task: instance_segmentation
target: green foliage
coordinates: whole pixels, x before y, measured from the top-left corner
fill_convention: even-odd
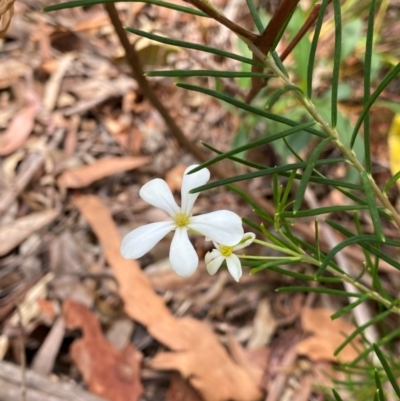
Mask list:
[[[277,33],[270,54],[262,54],[257,42],[242,37],[238,38],[239,55],[223,49],[166,37],[130,27],[126,28],[130,33],[170,45],[216,55],[236,61],[237,71],[192,70],[147,72],[147,76],[179,77],[178,87],[184,90],[198,92],[219,100],[230,113],[240,116],[241,123],[232,143],[232,149],[225,153],[205,143],[204,145],[217,155],[190,172],[230,159],[241,166],[241,174],[232,173],[231,177],[214,181],[193,190],[197,192],[224,186],[240,195],[254,209],[254,219],[243,220],[258,233],[257,245],[274,250],[274,256],[266,257],[246,255],[243,260],[254,274],[266,269],[302,282],[298,285],[278,288],[279,292],[311,292],[341,297],[345,305],[332,315],[332,319],[355,313],[359,307],[367,304],[378,313],[361,323],[356,320],[357,327],[336,350],[336,355],[356,337],[362,337],[364,346],[355,360],[341,367],[348,377],[332,390],[335,401],[343,400],[339,392],[351,393],[354,400],[372,399],[382,401],[389,398],[385,392],[389,384],[398,398],[400,390],[396,380],[400,370],[399,363],[388,350],[388,346],[400,333],[400,329],[387,330],[372,344],[365,330],[373,326],[378,328],[392,315],[400,315],[400,301],[385,289],[378,270],[379,262],[383,261],[400,271],[400,264],[392,250],[400,246],[400,242],[387,236],[385,228],[390,225],[399,239],[400,214],[390,202],[386,194],[400,176],[400,172],[390,179],[382,190],[372,176],[370,113],[382,93],[400,73],[400,63],[385,67],[375,45],[377,40],[376,19],[382,5],[375,0],[350,0],[346,2],[323,0],[311,34],[305,34],[293,49],[291,60],[281,60],[275,50],[279,41],[286,43],[297,36],[310,12],[299,6]],[[352,100],[352,91],[343,74],[348,57],[364,55],[360,62],[363,66],[361,110],[354,126],[340,108],[341,102]],[[262,176],[273,189],[274,216],[269,215],[249,193],[232,184]],[[340,205],[310,207],[306,194],[317,184],[342,193],[346,202]],[[234,78],[238,91],[252,88],[252,79],[263,78],[267,84],[249,105],[238,95],[224,93],[220,78]],[[337,257],[347,247],[361,249],[366,262],[357,276],[339,263]],[[323,214],[331,214],[325,221],[315,220],[315,242],[306,241],[295,233],[292,226],[297,219],[312,218]],[[270,144],[280,158],[280,165],[272,166],[247,160],[250,150]],[[328,229],[344,238],[324,253],[320,246],[320,231]],[[169,8],[204,17],[207,4],[199,11],[158,0],[141,0],[145,3]],[[259,33],[263,32],[267,18],[258,11],[253,0],[246,0],[249,12]],[[46,7],[45,11],[103,3],[108,1],[83,0]],[[190,77],[214,77],[217,83],[212,88],[190,84]],[[323,171],[340,164],[347,169],[344,178],[330,177]],[[316,86],[316,71],[322,67],[329,72],[329,78],[321,79],[322,88]],[[373,234],[364,231],[360,219],[361,211],[372,224]],[[327,47],[327,37],[332,48],[329,55],[319,56],[321,39]],[[336,218],[344,213],[352,217],[352,229]],[[300,264],[307,265],[314,274],[304,274],[296,269]],[[396,113],[400,110],[397,104],[380,101],[380,106],[391,107]],[[256,131],[260,133],[255,140],[250,141]],[[388,72],[383,76],[381,66]],[[268,84],[272,78],[275,85]]]

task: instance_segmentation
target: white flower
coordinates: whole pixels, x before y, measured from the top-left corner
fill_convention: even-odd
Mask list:
[[[121,249],[122,256],[127,259],[136,259],[141,257],[151,249],[168,233],[176,230],[171,244],[169,259],[172,267],[179,276],[188,277],[192,275],[198,266],[198,256],[188,237],[188,230],[208,237],[212,240],[229,245],[235,245],[243,235],[243,229],[240,217],[233,212],[225,210],[217,211],[197,216],[192,216],[193,205],[199,194],[190,194],[189,191],[206,183],[211,175],[208,169],[203,169],[195,173],[188,175],[186,173],[198,166],[192,165],[185,170],[182,182],[181,195],[182,203],[180,208],[176,203],[171,190],[163,179],[154,179],[145,184],[140,190],[139,194],[141,198],[150,204],[167,212],[171,218],[167,221],[152,223],[138,228],[127,234],[122,240]]]
[[[242,238],[240,242],[233,246],[226,245],[222,245],[214,241],[215,249],[205,255],[205,261],[207,269],[210,275],[214,275],[218,270],[225,259],[228,270],[234,279],[238,282],[242,275],[242,269],[240,259],[232,252],[248,246],[254,241],[255,237],[255,233],[245,233]]]

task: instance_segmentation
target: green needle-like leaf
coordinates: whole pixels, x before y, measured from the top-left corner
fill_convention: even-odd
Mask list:
[[[347,297],[354,297],[358,298],[362,296],[362,294],[358,293],[351,293],[346,291],[327,288],[321,287],[314,287],[296,286],[293,286],[289,287],[281,287],[275,290],[278,292],[311,292],[324,294],[337,295]]]
[[[262,62],[254,60],[232,53],[228,52],[215,48],[199,44],[173,39],[168,38],[158,35],[150,33],[137,29],[130,27],[125,27],[126,30],[139,36],[143,37],[162,43],[174,46],[196,50],[218,55],[224,57],[232,59],[248,64],[252,65],[265,66]]]
[[[309,179],[314,169],[319,156],[325,147],[331,140],[331,138],[325,138],[322,142],[318,144],[312,153],[310,159],[307,164],[307,166],[304,172],[296,194],[295,201],[293,208],[294,214],[300,209],[307,186],[309,182]]]
[[[384,187],[383,192],[386,193],[390,187],[400,179],[400,171],[398,171],[387,183]]]
[[[313,121],[308,123],[299,125],[293,127],[269,136],[264,137],[255,141],[250,142],[244,145],[231,150],[227,152],[223,153],[219,156],[215,157],[208,161],[203,163],[195,169],[191,170],[190,174],[191,173],[201,170],[203,168],[208,167],[220,161],[233,156],[239,153],[270,143],[287,136],[292,135],[298,132],[306,129],[314,125]]]
[[[370,214],[375,231],[376,237],[377,235],[381,242],[385,242],[385,238],[382,227],[378,211],[375,200],[375,196],[372,189],[370,185],[370,180],[372,177],[365,171],[360,172],[368,205],[370,209]]]
[[[356,137],[366,115],[379,96],[382,92],[389,84],[400,72],[400,63],[398,63],[384,78],[373,93],[369,98],[368,102],[364,106],[364,108],[359,118],[358,119],[353,131],[350,143],[351,149],[354,145]]]
[[[332,392],[334,396],[336,401],[343,401],[343,400],[340,396],[338,392],[333,388],[332,387]]]
[[[332,0],[333,4],[334,12],[335,36],[334,61],[332,76],[332,84],[331,107],[331,124],[334,129],[337,123],[337,117],[338,95],[339,79],[341,56],[342,34],[341,11],[341,7],[340,0]]]
[[[292,85],[287,85],[277,90],[271,94],[265,106],[266,109],[271,109],[273,105],[277,102],[282,95],[288,92],[295,91],[300,92],[300,94],[303,94],[303,92],[298,86]]]
[[[269,175],[278,174],[282,172],[292,171],[294,169],[300,169],[306,167],[307,162],[303,162],[299,163],[296,163],[284,165],[257,171],[224,179],[200,186],[190,191],[190,193],[195,193],[232,183]],[[333,164],[337,164],[338,160],[342,161],[342,159],[331,158],[333,159],[325,159],[319,160],[315,165]],[[194,169],[189,173],[192,173],[196,170]]]
[[[366,41],[365,51],[364,68],[364,104],[366,104],[370,96],[371,78],[371,69],[372,59],[373,45],[374,25],[376,5],[376,0],[372,0],[371,2],[367,28]],[[368,110],[365,115],[364,122],[364,143],[365,155],[366,171],[371,174],[371,160],[370,137],[370,115]]]
[[[331,319],[334,320],[350,312],[355,308],[362,303],[366,301],[370,298],[369,294],[365,294],[357,300],[342,308],[333,314],[331,315]]]
[[[297,264],[298,264],[301,259],[299,258],[301,257],[291,257],[293,258],[282,259],[268,262],[261,265],[250,270],[250,274],[254,274],[266,269],[273,270],[271,271],[276,271],[276,266],[282,265]]]
[[[307,97],[311,99],[312,95],[312,91],[313,73],[314,69],[315,57],[320,35],[321,30],[326,8],[330,0],[323,0],[320,9],[315,28],[314,33],[313,39],[311,44],[309,60],[307,71]]]
[[[367,323],[366,323],[360,326],[349,335],[348,335],[343,343],[335,349],[334,354],[336,356],[358,335],[362,333],[366,328],[372,325],[377,323],[385,318],[391,314],[392,312],[391,310],[387,310],[370,319]]]
[[[331,250],[326,256],[318,270],[316,274],[317,277],[321,276],[324,272],[327,267],[336,254],[346,247],[352,244],[360,244],[366,242],[380,242],[380,240],[377,236],[371,235],[363,235],[359,236],[355,236],[347,239],[337,245],[333,248]]]
[[[392,371],[384,355],[380,349],[376,344],[373,344],[373,348],[376,354],[382,365],[383,369],[384,369],[389,380],[398,398],[399,397],[400,399],[400,389],[396,379],[394,376]]]
[[[159,0],[96,0],[80,0],[76,1],[72,1],[53,5],[42,8],[44,12],[56,11],[68,8],[81,7],[89,6],[98,4],[102,4],[120,2],[139,2],[163,7],[194,15],[208,18],[208,15],[196,9],[177,5],[177,4],[170,3]]]
[[[264,30],[264,26],[262,22],[253,0],[246,0],[250,13],[256,26],[259,33],[262,33]]]
[[[308,210],[302,210],[295,213],[291,211],[278,212],[279,217],[288,218],[312,217],[318,215],[330,213],[346,212],[351,212],[355,210],[365,210],[369,209],[369,205],[340,205],[336,206],[331,206],[314,209]]]
[[[229,71],[201,70],[167,70],[165,71],[150,71],[145,74],[150,77],[176,77],[180,78],[187,77],[210,77],[233,78],[251,78],[255,77],[266,78],[271,78],[276,75],[271,74],[255,72]]]
[[[379,398],[379,401],[386,401],[384,394],[384,393],[381,381],[377,369],[375,369],[374,376]]]
[[[198,92],[203,93],[221,100],[233,105],[239,108],[264,118],[294,127],[300,125],[295,121],[255,107],[247,104],[246,103],[224,94],[216,91],[201,87],[184,83],[178,83],[177,86],[188,90],[192,90]],[[326,138],[326,134],[313,128],[308,128],[304,130],[312,134],[322,138]]]

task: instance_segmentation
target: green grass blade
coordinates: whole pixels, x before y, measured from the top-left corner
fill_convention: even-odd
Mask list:
[[[373,344],[373,348],[377,356],[380,361],[385,372],[398,398],[399,397],[400,399],[400,389],[395,377],[394,376],[392,371],[384,355],[380,349],[376,344]]]
[[[150,71],[145,74],[150,77],[176,77],[180,78],[187,77],[210,77],[233,78],[252,78],[256,77],[265,78],[271,78],[276,75],[271,74],[255,72],[247,71],[249,72],[235,71],[226,71],[204,70],[167,70],[165,71]]]
[[[262,22],[253,0],[246,0],[249,10],[254,22],[257,29],[259,33],[262,33],[264,30],[264,26]]]
[[[377,207],[375,200],[375,196],[372,189],[370,185],[370,181],[369,180],[371,177],[365,170],[360,173],[362,180],[362,184],[363,184],[367,202],[370,210],[370,214],[374,228],[376,236],[381,240],[379,241],[385,242],[385,238],[382,227]]]
[[[333,4],[334,14],[335,34],[334,61],[332,76],[332,83],[331,106],[331,124],[334,129],[337,124],[337,117],[338,95],[339,80],[341,57],[342,32],[341,13],[341,7],[340,0],[332,0]]]
[[[360,326],[349,335],[347,337],[344,342],[337,347],[334,352],[334,356],[336,356],[356,337],[360,334],[368,327],[379,322],[391,314],[392,312],[391,310],[387,310],[377,315],[370,320],[366,323]]]
[[[370,96],[371,84],[371,69],[372,61],[373,43],[374,27],[376,4],[376,0],[372,0],[371,2],[369,15],[368,20],[367,32],[366,37],[365,55],[364,64],[364,104],[366,104]],[[365,157],[366,171],[371,174],[371,160],[370,137],[370,115],[369,110],[365,113],[364,124],[364,141]]]
[[[353,244],[360,244],[364,242],[380,242],[380,240],[377,236],[373,235],[363,235],[359,236],[354,236],[343,241],[331,249],[329,253],[326,256],[323,262],[319,268],[316,274],[317,277],[321,276],[324,272],[327,267],[336,254],[346,247]]]
[[[321,153],[326,146],[331,140],[331,138],[326,138],[319,143],[313,151],[307,164],[307,166],[304,172],[297,191],[296,193],[295,202],[293,208],[293,212],[294,214],[300,209],[307,186],[312,173],[315,167],[315,165]]]
[[[177,86],[181,88],[198,92],[203,93],[221,100],[233,105],[241,109],[264,118],[284,124],[285,124],[291,127],[297,126],[300,124],[295,121],[255,107],[247,104],[246,103],[224,94],[216,91],[201,87],[184,83],[178,83]],[[308,128],[304,130],[321,138],[326,138],[326,134],[321,132],[316,129]]]
[[[334,396],[336,401],[343,401],[343,400],[340,396],[338,392],[333,388],[332,387],[332,392]]]
[[[369,295],[367,294],[365,294],[357,300],[353,302],[342,308],[333,314],[331,315],[331,319],[334,320],[350,312],[359,305],[369,299]]]
[[[393,67],[391,71],[385,76],[371,96],[369,97],[368,101],[364,106],[364,108],[359,118],[358,119],[353,131],[350,143],[351,148],[354,146],[355,140],[359,130],[363,122],[366,115],[379,96],[382,92],[389,84],[400,72],[400,63]]]
[[[144,37],[157,42],[179,47],[202,51],[224,57],[236,60],[247,64],[261,66],[265,66],[262,62],[254,60],[229,52],[224,51],[219,49],[203,45],[165,37],[147,32],[135,28],[129,27],[125,27],[126,30],[139,36]]]
[[[68,8],[81,7],[89,6],[98,4],[102,4],[120,2],[139,2],[159,6],[198,16],[205,17],[209,18],[208,15],[199,10],[182,6],[175,4],[158,0],[116,0],[81,0],[77,1],[72,1],[53,5],[42,8],[44,12],[56,11]]]
[[[313,39],[311,44],[309,60],[307,71],[307,97],[311,99],[312,95],[312,89],[313,75],[315,59],[316,52],[318,44],[323,21],[325,13],[329,0],[323,0],[320,9],[315,28],[314,33]]]
[[[351,293],[346,291],[327,288],[321,287],[316,287],[296,286],[292,286],[288,287],[281,287],[275,290],[278,292],[310,292],[324,294],[335,295],[347,297],[354,297],[358,298],[362,296],[360,293]]]
[[[331,213],[344,212],[351,212],[355,210],[365,210],[369,209],[369,205],[340,205],[336,206],[323,207],[315,209],[307,210],[302,210],[295,213],[291,211],[278,212],[279,217],[289,218],[312,217],[323,214]]]

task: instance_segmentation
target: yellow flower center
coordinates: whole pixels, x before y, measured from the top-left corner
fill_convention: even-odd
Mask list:
[[[228,257],[232,254],[233,250],[233,248],[229,246],[222,245],[220,248],[220,251],[223,256]]]
[[[178,227],[186,227],[189,222],[189,217],[191,217],[187,215],[182,213],[178,213],[175,217],[175,222]]]

